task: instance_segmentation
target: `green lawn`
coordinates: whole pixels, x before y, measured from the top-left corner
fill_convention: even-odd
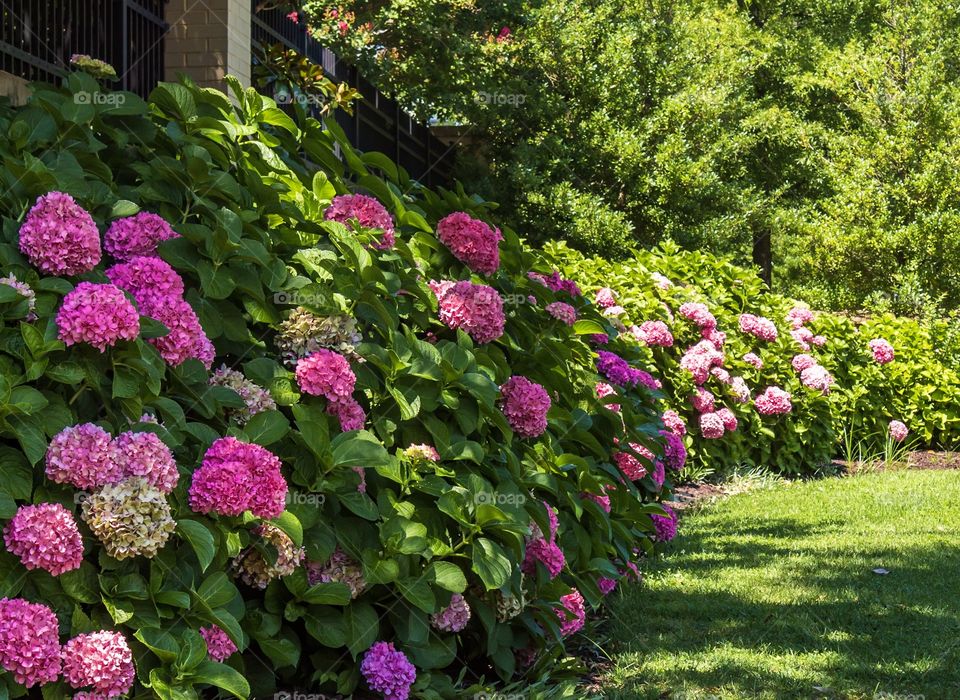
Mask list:
[[[630,587],[611,601],[611,654],[614,666],[606,679],[608,699],[657,698],[856,698],[925,696],[925,700],[960,699],[960,472],[901,471],[781,485],[724,499],[684,518],[673,552],[647,569],[645,585]],[[882,567],[891,573],[880,576],[870,570]]]

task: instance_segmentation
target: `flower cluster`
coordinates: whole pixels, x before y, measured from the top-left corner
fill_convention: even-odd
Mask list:
[[[108,63],[100,59],[97,59],[85,54],[73,54],[70,59],[70,66],[83,71],[98,79],[117,79],[117,74],[115,68]]]
[[[429,284],[438,301],[440,320],[452,330],[462,329],[476,342],[482,344],[496,339],[503,335],[505,326],[505,319],[501,297],[493,288],[464,280],[457,282],[445,281],[437,282],[432,280]]]
[[[674,286],[672,281],[663,275],[657,272],[653,272],[650,277],[652,278],[656,287],[662,290],[669,290]]]
[[[668,410],[662,414],[662,420],[667,429],[677,435],[682,436],[686,434],[686,425],[683,420],[676,411]]]
[[[91,688],[98,697],[112,698],[130,692],[135,678],[135,670],[131,651],[123,635],[115,632],[101,631],[78,635],[67,642],[63,647],[63,676],[74,689]]]
[[[645,321],[638,327],[635,326],[631,329],[637,340],[649,346],[670,347],[675,343],[673,336],[666,323],[662,321],[657,320],[655,321]]]
[[[358,430],[362,429],[366,419],[366,415],[364,409],[357,401],[350,397],[341,400],[328,402],[326,409],[327,414],[337,417],[343,432]]]
[[[770,386],[765,389],[762,393],[755,397],[754,404],[758,412],[763,415],[780,415],[790,413],[792,410],[791,394],[778,387]]]
[[[5,277],[0,277],[0,284],[8,286],[15,290],[18,294],[26,300],[27,304],[27,313],[24,319],[30,322],[36,320],[37,316],[35,312],[36,304],[36,296],[34,290],[27,284],[18,280],[15,275],[11,273]]]
[[[412,444],[404,451],[408,459],[415,461],[421,460],[425,461],[438,462],[442,459],[439,453],[433,445],[423,444]]]
[[[22,564],[29,570],[40,568],[55,576],[79,568],[83,557],[83,542],[73,515],[60,504],[52,503],[42,503],[35,505],[25,505],[20,507],[4,530],[3,535],[7,550],[19,558]]]
[[[814,319],[814,314],[810,309],[802,306],[795,306],[786,314],[786,319],[794,330],[804,326],[810,321]]]
[[[475,272],[486,275],[493,274],[499,267],[499,243],[503,238],[499,229],[491,227],[484,222],[474,218],[463,212],[454,212],[439,221],[436,228],[438,238],[452,252],[455,257]]]
[[[153,309],[165,303],[167,299],[183,296],[184,292],[184,283],[179,274],[165,261],[158,257],[138,256],[107,268],[105,273],[112,283],[131,294],[142,307]]]
[[[791,361],[791,365],[796,372],[801,372],[818,364],[816,359],[812,356],[808,354],[798,354],[793,357]]]
[[[229,368],[225,364],[213,373],[209,380],[210,386],[220,386],[228,388],[237,393],[244,403],[244,408],[229,408],[226,413],[242,426],[255,415],[264,411],[276,409],[276,404],[268,391],[245,377],[243,373]]]
[[[304,548],[296,546],[292,540],[283,530],[269,523],[261,523],[252,532],[261,539],[260,546],[252,545],[240,553],[233,562],[234,569],[242,581],[253,588],[265,589],[271,581],[292,574],[304,558]],[[275,558],[266,556],[262,550],[263,546],[272,547],[276,553]]]
[[[602,310],[617,306],[617,294],[607,286],[598,290],[595,296],[595,302]]]
[[[616,464],[627,478],[632,481],[641,479],[647,475],[647,469],[640,461],[637,457],[629,452],[620,450],[614,453],[613,458]],[[645,447],[637,443],[630,443],[629,445],[632,450],[641,455],[652,463],[657,461],[653,453]]]
[[[547,429],[547,421],[546,416],[551,404],[551,400],[545,389],[540,385],[522,376],[516,375],[509,378],[500,388],[501,397],[500,407],[512,429],[520,436],[532,438],[540,436]]]
[[[165,445],[156,434],[145,432],[124,432],[112,442],[112,458],[117,470],[117,480],[133,476],[144,477],[148,483],[164,494],[171,493],[179,479],[178,469],[170,448]]]
[[[70,195],[55,191],[39,197],[27,214],[19,230],[19,247],[33,265],[46,274],[59,275],[78,275],[92,270],[101,260],[100,236],[96,224],[88,212],[78,205]]]
[[[139,313],[119,288],[111,284],[100,284],[82,282],[65,296],[56,318],[59,339],[68,346],[80,343],[90,344],[102,352],[122,340],[134,341],[140,333]]]
[[[622,358],[616,354],[608,351],[598,351],[598,357],[596,363],[598,371],[610,381],[617,385],[632,387],[641,382],[642,376],[641,371],[633,368]]]
[[[831,374],[823,367],[818,364],[815,364],[802,370],[800,377],[801,382],[805,387],[819,391],[824,395],[829,394],[831,388],[835,381]]]
[[[546,306],[546,311],[552,316],[570,326],[573,326],[577,318],[577,314],[575,308],[569,304],[560,301],[551,303]]]
[[[700,434],[706,439],[718,439],[724,436],[725,430],[725,425],[722,418],[718,412],[711,411],[700,414],[699,420]]]
[[[895,357],[894,347],[884,338],[877,338],[869,341],[869,348],[873,356],[874,361],[882,365],[893,361]]]
[[[596,583],[602,595],[607,596],[616,588],[617,583],[616,579],[613,579],[605,577],[598,577]]]
[[[430,620],[432,626],[439,631],[455,633],[463,630],[467,625],[471,617],[471,610],[468,603],[462,595],[458,593],[453,593],[450,604],[440,612],[431,615]]]
[[[562,278],[557,270],[553,270],[550,275],[545,275],[532,271],[527,273],[528,278],[537,282],[547,287],[552,291],[557,292],[563,291],[573,297],[577,297],[581,296],[581,291],[578,285],[573,281],[568,279]]]
[[[675,471],[679,471],[684,467],[687,456],[687,451],[684,443],[681,437],[670,430],[665,430],[658,433],[664,438],[664,460],[669,468]]]
[[[335,351],[352,361],[361,361],[355,350],[355,346],[361,342],[362,336],[357,332],[355,319],[346,315],[319,316],[303,307],[297,307],[292,311],[287,319],[280,323],[275,341],[284,362],[289,366],[295,366],[299,360],[323,348]]]
[[[408,700],[411,687],[416,679],[416,669],[403,652],[396,650],[392,642],[386,642],[380,641],[371,646],[364,656],[359,669],[371,690],[381,693],[383,697],[392,700]]]
[[[324,214],[324,218],[329,221],[336,221],[345,225],[355,220],[362,228],[379,229],[382,233],[375,247],[382,250],[392,249],[395,244],[395,232],[393,220],[390,214],[378,200],[362,194],[348,194],[335,196]]]
[[[597,397],[601,399],[611,396],[616,396],[617,392],[610,384],[603,382],[597,382],[595,389]],[[612,404],[606,404],[607,408],[615,412],[620,412],[621,408],[620,404]]]
[[[53,611],[44,605],[17,598],[2,598],[0,602],[0,666],[12,674],[17,683],[29,688],[35,685],[53,682],[59,677],[61,670],[61,647],[59,641],[59,623]]]
[[[611,501],[610,496],[605,493],[601,495],[587,492],[583,492],[580,494],[581,498],[590,500],[597,504],[604,512],[609,513],[611,512]]]
[[[205,453],[201,466],[194,472],[189,492],[189,505],[195,512],[237,516],[248,510],[258,517],[271,518],[279,516],[285,508],[287,485],[282,473],[280,460],[270,451],[259,445],[242,442],[231,436],[217,439]]]
[[[681,305],[679,312],[681,316],[691,321],[701,329],[701,331],[715,329],[717,325],[716,319],[705,304],[692,302],[688,302]]]
[[[82,506],[82,517],[93,533],[103,544],[108,554],[118,560],[138,556],[152,558],[166,543],[176,526],[176,522],[172,517],[170,507],[163,492],[154,486],[145,477],[133,476],[115,484],[105,486],[84,499]]]
[[[752,365],[755,369],[762,369],[764,365],[763,361],[759,356],[751,352],[749,352],[744,355],[742,359],[748,364]]]
[[[95,424],[89,423],[67,427],[51,439],[46,455],[46,477],[57,483],[68,483],[78,488],[88,490],[118,481],[120,477],[118,467],[113,457],[112,439],[110,434]]]
[[[712,368],[722,366],[725,359],[724,353],[718,350],[714,343],[708,340],[703,340],[687,349],[680,361],[680,366],[691,374],[696,384],[703,384],[709,379]]]
[[[540,537],[530,539],[527,543],[525,557],[520,570],[527,575],[535,575],[537,562],[543,564],[549,573],[550,580],[557,577],[565,565],[565,557],[562,550],[555,541]]]
[[[338,546],[325,563],[310,562],[306,565],[308,582],[311,586],[321,583],[341,583],[347,586],[353,599],[357,598],[366,588],[366,583],[363,574],[363,567]]]
[[[909,429],[903,422],[896,420],[891,420],[888,426],[888,432],[891,438],[896,442],[903,442],[909,434]]]
[[[677,526],[677,515],[667,504],[660,504],[667,515],[663,516],[659,515],[651,515],[654,526],[654,539],[659,542],[666,542],[671,540],[676,536]]]
[[[110,255],[118,260],[129,260],[136,257],[155,255],[156,249],[161,242],[179,237],[166,220],[154,213],[142,211],[135,215],[118,219],[112,223],[104,235],[104,247]]]
[[[745,333],[767,342],[772,342],[776,340],[778,336],[777,330],[775,324],[771,320],[764,317],[760,317],[750,314],[742,314],[739,318],[739,327],[741,331]]]
[[[211,659],[222,662],[237,651],[237,647],[224,630],[215,624],[210,626],[200,628],[199,632],[207,645],[208,653]]]
[[[586,614],[583,596],[574,588],[571,593],[560,597],[562,608],[556,608],[555,611],[558,617],[561,621],[561,635],[565,637],[575,633],[584,627]]]
[[[709,413],[714,411],[715,403],[715,397],[710,391],[702,387],[697,387],[695,392],[691,397],[691,404],[698,413]]]
[[[321,396],[333,402],[342,401],[351,397],[355,387],[356,377],[347,359],[338,353],[325,349],[320,349],[298,361],[296,368],[296,377],[301,390],[305,393],[316,396]]]

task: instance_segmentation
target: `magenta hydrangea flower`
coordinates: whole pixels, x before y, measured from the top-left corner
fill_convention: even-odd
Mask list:
[[[795,329],[802,327],[814,318],[813,312],[808,308],[800,306],[795,306],[786,314],[786,320],[790,323],[792,328]]]
[[[873,356],[874,361],[882,365],[893,361],[895,357],[894,347],[884,338],[877,338],[869,341],[869,348]]]
[[[341,431],[345,432],[363,429],[366,418],[365,412],[363,408],[357,401],[349,397],[339,400],[329,401],[326,408],[327,414],[336,416],[340,424]]]
[[[118,219],[111,224],[104,236],[104,246],[108,253],[116,259],[125,261],[140,256],[148,256],[155,255],[157,247],[161,242],[179,237],[166,220],[153,212],[141,211],[135,215]]]
[[[805,387],[819,391],[825,395],[829,394],[832,387],[835,381],[832,375],[822,366],[815,364],[803,370],[800,377],[801,382]]]
[[[670,410],[666,410],[662,415],[663,422],[667,429],[680,436],[685,435],[687,431],[685,422],[683,420],[676,411]]]
[[[634,481],[642,478],[648,474],[647,469],[635,455],[625,451],[619,451],[614,453],[613,457],[615,462],[620,469],[629,480]],[[637,443],[630,443],[630,448],[644,457],[652,463],[656,462],[654,454],[644,446]]]
[[[659,431],[659,433],[664,440],[664,459],[666,463],[672,470],[677,471],[681,470],[685,464],[687,455],[687,451],[684,443],[681,437],[677,434],[669,430]]]
[[[342,401],[350,398],[355,388],[356,378],[348,360],[342,355],[331,350],[321,348],[298,361],[295,372],[301,391],[311,395],[324,397],[331,401]]]
[[[605,493],[601,495],[587,492],[581,492],[581,498],[590,500],[597,504],[604,512],[609,513],[611,512],[611,498]]]
[[[381,641],[374,644],[366,653],[361,663],[360,670],[370,689],[381,694],[390,700],[408,700],[410,690],[416,679],[416,669],[403,652],[396,650],[393,644]]]
[[[896,420],[891,420],[888,426],[888,432],[891,438],[896,442],[903,442],[909,434],[909,429],[903,422]]]
[[[32,686],[56,681],[61,671],[61,649],[59,641],[59,623],[53,611],[45,605],[34,603],[18,598],[2,598],[0,602],[0,666],[12,674],[15,681],[28,688]]]
[[[88,282],[82,282],[65,296],[56,318],[59,339],[68,346],[79,343],[87,343],[102,351],[122,340],[134,341],[140,333],[139,313],[119,288],[111,284],[96,284]]]
[[[209,371],[215,357],[215,348],[203,328],[196,313],[184,298],[169,298],[159,303],[141,303],[143,314],[163,323],[170,331],[164,336],[148,339],[150,343],[155,346],[166,363],[172,366],[177,366],[189,359],[198,359]]]
[[[617,305],[617,293],[612,290],[608,287],[605,287],[598,290],[595,297],[595,301],[596,305],[603,309],[607,309]]]
[[[655,514],[650,516],[653,522],[655,531],[654,539],[659,542],[666,542],[672,540],[676,536],[677,528],[677,515],[668,505],[661,503],[660,505],[667,514],[666,516],[657,515]]]
[[[801,372],[818,364],[815,358],[808,354],[803,353],[792,357],[791,364],[795,372]]]
[[[335,196],[324,214],[325,219],[339,222],[345,225],[355,220],[362,227],[372,229],[378,229],[382,231],[379,241],[374,246],[383,251],[394,247],[395,241],[395,232],[393,219],[385,207],[377,199],[361,194],[348,194]]]
[[[706,305],[701,303],[687,302],[680,306],[679,314],[685,318],[691,321],[702,330],[707,329],[716,328],[717,324],[716,320]]]
[[[445,281],[441,282],[431,281],[430,286],[438,300],[440,320],[452,330],[462,329],[476,342],[482,344],[496,339],[503,335],[505,326],[505,319],[501,297],[493,288],[464,281],[455,282]]]
[[[571,280],[562,278],[556,269],[549,275],[545,275],[532,271],[527,274],[528,278],[537,282],[556,292],[564,291],[574,297],[581,297],[581,291],[577,284]]]
[[[673,345],[674,341],[673,335],[665,322],[657,320],[652,321],[644,321],[633,334],[637,339],[649,346],[670,347]]]
[[[758,412],[763,415],[780,415],[790,413],[792,409],[791,394],[778,387],[770,386],[754,399],[754,403]]]
[[[550,315],[568,325],[573,326],[577,318],[577,313],[574,307],[569,304],[562,302],[554,302],[546,305],[546,310]]]
[[[722,420],[725,430],[729,432],[735,432],[738,427],[738,420],[735,414],[728,408],[722,407],[717,412],[717,414]]]
[[[284,512],[287,486],[281,471],[281,462],[272,452],[259,445],[242,442],[233,437],[224,437],[215,441],[205,453],[201,466],[194,472],[189,492],[190,506],[195,512],[237,516],[248,510],[259,518],[274,518]]]
[[[475,272],[486,275],[494,274],[499,267],[499,242],[504,239],[499,229],[491,227],[484,222],[474,218],[463,212],[455,212],[440,220],[437,225],[437,235],[440,240],[453,254],[458,259]]]
[[[90,490],[118,482],[121,478],[119,468],[113,459],[112,439],[109,433],[93,423],[85,423],[65,428],[51,439],[45,458],[47,478],[58,483],[67,483],[84,490]]]
[[[442,632],[447,632],[456,633],[462,631],[467,625],[471,617],[471,610],[468,603],[462,595],[458,593],[454,593],[448,606],[438,613],[433,614],[430,618],[431,625],[436,629]]]
[[[595,391],[598,398],[605,398],[609,396],[616,396],[617,392],[611,385],[604,382],[598,382],[595,387]],[[620,404],[606,404],[607,408],[615,412],[620,412],[621,408]]]
[[[598,357],[596,363],[598,371],[610,381],[616,384],[633,387],[637,385],[641,380],[641,374],[639,370],[633,368],[622,358],[616,354],[608,351],[598,351]]]
[[[96,224],[88,212],[78,205],[70,195],[55,191],[39,197],[26,216],[19,230],[19,248],[32,264],[46,274],[59,275],[78,275],[92,270],[101,260],[100,236]]]
[[[222,662],[237,651],[237,647],[224,630],[215,624],[210,626],[200,628],[199,632],[206,643],[209,657],[216,661]]]
[[[706,439],[720,439],[724,434],[726,429],[722,416],[717,412],[712,411],[702,413],[699,418],[699,423],[701,435]]]
[[[73,688],[90,688],[103,697],[110,698],[125,694],[131,690],[136,675],[131,651],[122,633],[101,631],[87,634],[81,634],[69,640],[63,647],[62,653],[64,677]]]
[[[562,608],[555,608],[555,612],[561,621],[561,635],[564,637],[571,635],[582,629],[585,623],[586,615],[583,596],[577,589],[573,589],[571,593],[560,597],[560,601],[562,604]]]
[[[139,305],[154,308],[165,303],[170,299],[180,298],[184,293],[184,284],[180,275],[166,262],[159,257],[137,256],[126,262],[115,264],[106,270],[106,275],[112,283],[132,295]]]
[[[749,314],[742,314],[739,318],[739,327],[741,331],[745,333],[767,342],[771,342],[776,340],[778,336],[776,326],[770,319]]]
[[[616,579],[613,579],[605,577],[598,577],[596,582],[599,590],[605,596],[609,595],[616,587],[617,583]]]
[[[690,399],[692,405],[697,412],[702,413],[708,413],[714,411],[715,401],[714,395],[708,390],[702,387],[697,387],[695,392]]]
[[[565,565],[565,557],[561,548],[553,541],[541,538],[531,538],[527,544],[524,560],[521,565],[521,571],[528,575],[535,575],[537,562],[542,563],[548,572],[550,580],[556,578],[560,573]]]
[[[170,493],[177,484],[179,477],[177,466],[170,448],[154,433],[128,431],[118,436],[112,443],[112,458],[117,466],[118,474],[117,481],[134,476],[141,476],[163,493]]]
[[[764,365],[760,357],[754,353],[748,352],[743,356],[743,360],[757,369],[762,369]]]
[[[42,503],[35,505],[22,505],[5,529],[3,535],[7,550],[19,558],[22,564],[29,570],[40,568],[55,576],[79,568],[83,558],[83,542],[73,515],[58,503]]]
[[[509,378],[500,388],[501,397],[500,407],[512,429],[520,436],[531,438],[540,436],[547,428],[546,416],[552,402],[545,389],[540,385],[522,376],[516,375]]]

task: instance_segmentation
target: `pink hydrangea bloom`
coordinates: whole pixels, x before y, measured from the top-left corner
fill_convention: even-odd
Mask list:
[[[618,295],[608,287],[604,287],[597,291],[595,298],[595,302],[601,309],[607,309],[616,306],[617,302],[616,301]]]
[[[562,607],[554,610],[561,621],[561,635],[565,637],[575,633],[584,627],[586,616],[583,597],[576,588],[570,593],[561,597],[560,600]]]
[[[582,492],[580,495],[582,499],[591,500],[607,513],[611,513],[611,498],[605,493],[601,495],[586,492]]]
[[[737,430],[738,424],[738,420],[735,414],[728,408],[722,407],[717,412],[717,414],[721,419],[724,425],[725,430],[729,432],[733,432]]]
[[[909,429],[903,422],[896,420],[891,420],[888,426],[888,432],[891,438],[896,442],[903,442],[909,434]]]
[[[381,693],[384,698],[391,700],[408,700],[410,690],[416,679],[416,669],[403,653],[395,649],[393,643],[380,641],[374,644],[366,653],[361,663],[360,670],[371,690]]]
[[[618,317],[624,315],[626,312],[625,308],[619,305],[615,305],[605,308],[603,311],[603,315],[607,317]]]
[[[458,593],[454,593],[448,606],[438,613],[433,614],[430,618],[431,625],[436,629],[442,632],[447,632],[456,633],[462,631],[467,625],[471,617],[471,610],[468,603],[462,595]]]
[[[625,451],[619,451],[613,454],[614,461],[628,479],[634,481],[645,477],[648,473],[647,469],[635,455]],[[656,461],[653,453],[645,447],[637,443],[630,443],[631,449],[641,455],[652,463]]]
[[[59,275],[78,275],[92,270],[101,260],[100,236],[96,225],[89,213],[79,206],[70,195],[55,191],[39,197],[26,216],[19,230],[19,248],[32,264],[46,274]]]
[[[814,315],[810,309],[802,306],[795,306],[786,314],[786,320],[790,323],[792,328],[795,329],[802,327],[808,322],[814,319]]]
[[[798,354],[792,358],[791,364],[795,372],[801,372],[818,364],[816,360],[813,356],[803,353],[805,354]]]
[[[707,439],[718,439],[724,436],[725,430],[725,425],[722,416],[717,412],[711,412],[702,413],[699,418],[699,423],[701,435]]]
[[[616,579],[613,579],[605,577],[598,577],[596,582],[599,590],[605,596],[609,595],[616,587],[617,583]]]
[[[663,290],[667,290],[673,287],[673,283],[666,277],[659,273],[655,272],[650,275],[654,281],[656,287]]]
[[[208,370],[212,365],[215,355],[215,349],[205,332],[196,313],[186,300],[178,297],[155,302],[145,300],[141,304],[141,309],[144,315],[155,319],[165,325],[170,330],[165,336],[148,339],[150,343],[155,346],[166,363],[172,366],[177,366],[189,359],[198,359]]]
[[[321,348],[298,361],[295,372],[300,390],[307,394],[324,397],[331,401],[340,401],[350,398],[355,388],[356,378],[348,360],[342,355],[332,350]]]
[[[691,403],[696,411],[700,413],[708,413],[714,411],[715,399],[714,394],[702,387],[697,387],[696,393],[691,396]]]
[[[120,340],[134,341],[140,333],[139,313],[119,288],[111,284],[96,284],[82,281],[77,287],[66,295],[56,317],[59,339],[69,346],[78,343],[88,343],[103,352],[109,346],[113,346]]]
[[[499,267],[499,242],[504,239],[498,228],[492,228],[484,222],[474,218],[463,212],[455,212],[440,220],[437,225],[437,235],[440,240],[453,254],[459,260],[475,272],[486,275],[494,274]]]
[[[544,388],[539,384],[533,382],[522,376],[516,375],[509,378],[500,388],[501,398],[500,407],[512,429],[519,435],[523,437],[537,437],[543,433],[547,427],[546,415],[551,405],[550,397]]]
[[[106,275],[112,283],[131,294],[141,306],[147,305],[152,307],[164,303],[168,300],[182,297],[184,290],[184,283],[179,274],[166,262],[158,257],[137,256],[126,262],[116,264],[106,270]]]
[[[809,351],[811,342],[815,339],[813,333],[808,329],[804,327],[792,329],[790,334],[793,339],[803,351]]]
[[[537,282],[545,286],[555,292],[563,291],[574,297],[581,297],[581,291],[576,283],[571,280],[562,278],[556,269],[549,275],[544,275],[540,273],[531,271],[527,273],[528,278]]]
[[[338,545],[325,563],[309,562],[307,568],[308,583],[312,586],[321,583],[341,583],[347,586],[350,591],[351,599],[357,599],[366,588],[367,584],[364,578],[362,565],[343,551]]]
[[[715,328],[704,328],[701,332],[701,336],[704,340],[708,340],[715,346],[717,350],[721,350],[726,342],[727,337],[726,333],[720,331]]]
[[[713,367],[710,371],[710,375],[714,377],[724,384],[730,384],[732,380],[730,373],[722,367]]]
[[[363,429],[366,418],[365,412],[363,408],[357,401],[350,397],[341,400],[329,401],[326,408],[326,412],[330,415],[335,415],[338,419],[342,431],[345,432]]]
[[[44,605],[30,602],[19,598],[2,598],[0,602],[0,666],[12,674],[17,683],[29,688],[37,684],[49,683],[57,680],[61,671],[61,649],[59,641],[59,626],[57,618],[53,611]]]
[[[259,445],[242,442],[233,437],[224,437],[215,441],[205,453],[201,466],[194,472],[189,492],[190,507],[196,512],[236,516],[248,510],[258,517],[271,518],[279,516],[284,510],[287,491],[287,485],[281,471],[281,462],[272,452]]]
[[[755,407],[760,414],[765,415],[780,415],[790,413],[792,409],[791,394],[778,387],[771,386],[766,388],[763,393],[759,394],[754,400]]]
[[[123,635],[115,632],[101,631],[87,634],[81,634],[69,640],[63,647],[63,676],[73,688],[89,688],[105,697],[110,698],[125,694],[132,688],[135,676],[135,670],[131,651]]]
[[[895,356],[894,348],[885,338],[877,338],[869,341],[869,348],[873,356],[874,361],[881,365],[886,364],[894,360]]]
[[[649,346],[670,347],[674,344],[674,339],[666,323],[662,321],[657,320],[655,321],[644,321],[634,334],[637,339]]]
[[[687,453],[685,445],[681,437],[670,430],[659,431],[664,440],[664,459],[666,463],[672,470],[677,471],[681,470],[685,464]]]
[[[668,410],[662,414],[662,419],[666,427],[674,433],[681,436],[685,435],[687,431],[685,422],[683,420],[676,411]]]
[[[407,457],[413,460],[422,460],[436,462],[441,461],[441,456],[434,446],[426,444],[411,444],[405,451]]]
[[[30,322],[34,321],[38,318],[35,312],[36,302],[36,295],[33,289],[26,283],[19,281],[15,275],[11,273],[6,276],[0,278],[0,284],[8,286],[15,290],[19,296],[26,300],[27,304],[27,313],[24,317],[26,321]]]
[[[138,256],[147,256],[154,255],[157,247],[161,242],[179,237],[166,220],[154,213],[142,211],[133,216],[121,218],[111,224],[104,236],[104,248],[117,260],[129,260]]]
[[[496,339],[503,335],[505,324],[505,319],[501,297],[493,288],[464,281],[454,282],[430,282],[430,286],[439,302],[439,316],[442,322],[453,330],[462,329],[476,342],[482,344]]]
[[[822,347],[826,344],[827,340],[825,336],[819,335],[815,335],[809,340],[813,345],[817,347]]]
[[[45,458],[47,478],[58,483],[67,483],[84,490],[92,490],[121,480],[119,467],[113,459],[112,439],[109,433],[93,423],[86,423],[65,428],[51,439]]]
[[[739,327],[741,331],[764,341],[771,342],[777,339],[777,330],[775,325],[771,320],[764,317],[760,317],[750,314],[742,314],[739,319]]]
[[[722,366],[725,358],[724,354],[718,350],[714,344],[707,340],[703,340],[687,349],[680,361],[680,366],[691,373],[695,382],[700,385],[706,382],[710,375],[711,368]]]
[[[659,542],[666,542],[672,540],[676,536],[677,528],[677,516],[671,507],[662,503],[660,505],[667,514],[666,516],[655,515],[651,515],[655,530],[654,539]]]
[[[112,457],[118,469],[118,481],[133,476],[141,476],[163,493],[170,493],[177,484],[179,477],[177,466],[170,448],[165,445],[156,434],[145,432],[124,432],[112,442]]]
[[[610,381],[623,386],[636,386],[643,378],[641,371],[630,367],[626,360],[611,352],[602,350],[598,352],[598,358],[596,362],[598,371]]]
[[[679,314],[685,318],[692,321],[702,330],[716,328],[717,323],[715,318],[710,312],[707,306],[701,303],[687,302],[680,306]]]
[[[818,390],[824,395],[829,394],[831,388],[835,381],[831,374],[822,366],[815,364],[803,370],[800,377],[801,383],[808,388]]]
[[[375,247],[384,250],[392,248],[395,243],[395,231],[392,217],[383,205],[377,199],[361,194],[336,195],[324,215],[325,219],[339,222],[345,225],[355,220],[362,227],[372,229],[378,229],[383,232]]]
[[[596,394],[598,398],[605,398],[609,396],[616,396],[617,394],[616,390],[609,384],[604,382],[598,382],[595,388]],[[615,412],[620,412],[621,408],[620,404],[606,404],[607,408]]]
[[[577,314],[574,307],[564,302],[554,302],[546,305],[546,310],[550,315],[568,325],[573,326],[577,318]]]
[[[213,660],[222,662],[237,651],[237,647],[224,630],[215,624],[210,626],[200,628],[199,632],[206,643],[209,655]]]
[[[7,550],[19,558],[22,564],[29,570],[40,568],[55,576],[79,568],[83,558],[83,545],[81,536],[73,515],[57,502],[21,506],[4,530],[4,540]]]
[[[739,403],[748,403],[751,398],[751,393],[749,388],[745,381],[742,377],[732,377],[730,384],[731,392],[733,395],[735,401]]]
[[[762,369],[764,365],[760,357],[754,353],[748,352],[743,356],[743,360],[757,369]]]
[[[555,542],[541,538],[533,538],[528,541],[524,560],[521,565],[521,571],[528,575],[535,575],[537,562],[543,564],[548,571],[550,580],[559,575],[565,565],[565,558],[562,550]]]

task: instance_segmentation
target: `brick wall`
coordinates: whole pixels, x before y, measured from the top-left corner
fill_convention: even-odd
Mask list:
[[[227,74],[235,75],[245,86],[250,84],[251,58],[250,40],[251,22],[251,5],[249,0],[169,0],[166,6],[166,20],[170,27],[165,39],[165,80],[174,81],[179,74],[185,74],[202,86],[225,89],[224,78]]]

